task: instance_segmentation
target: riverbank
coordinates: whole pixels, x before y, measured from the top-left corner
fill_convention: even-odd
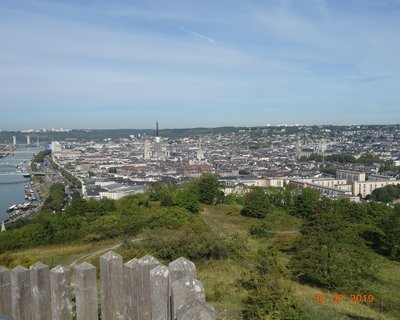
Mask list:
[[[22,173],[16,172],[21,170],[26,171],[30,164],[34,154],[38,153],[43,148],[33,147],[18,147],[13,149],[7,156],[0,159],[0,221],[9,219],[11,213],[6,211],[12,206],[18,204],[25,203],[27,199],[25,199],[25,186],[31,184],[31,179],[24,177]],[[34,190],[37,190],[33,181],[32,182]]]

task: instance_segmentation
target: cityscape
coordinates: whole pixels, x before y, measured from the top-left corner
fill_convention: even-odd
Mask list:
[[[249,0],[245,1],[125,0],[4,0],[0,2],[0,254],[0,320],[399,320],[400,310],[400,81],[400,0]]]
[[[19,134],[26,138],[26,142],[18,145],[16,136],[6,132],[2,133],[3,139],[13,143],[3,145],[1,157],[17,152],[20,147],[36,147],[38,151],[44,148],[52,155],[33,167],[25,161],[26,167],[16,165],[15,174],[25,176],[44,176],[48,182],[36,189],[48,191],[50,185],[59,182],[69,189],[76,185],[83,198],[99,200],[105,198],[116,200],[128,195],[144,193],[153,182],[181,184],[191,179],[199,178],[204,173],[216,174],[223,185],[224,194],[242,195],[254,187],[282,187],[290,185],[300,189],[309,188],[318,190],[322,197],[333,199],[348,199],[355,202],[366,201],[376,189],[400,184],[400,150],[399,146],[400,126],[319,126],[289,125],[241,128],[217,128],[218,133],[209,132],[196,135],[196,129],[186,131],[188,136],[168,133],[170,137],[163,137],[157,120],[155,129],[118,138],[103,138],[99,136],[96,140],[68,138],[69,129],[36,130],[22,130]],[[14,213],[12,218],[25,217],[37,212],[41,196],[44,200],[48,196],[26,186],[25,192],[34,206],[28,202],[11,204],[7,211]],[[40,144],[39,134],[59,132],[65,133],[65,140],[53,141],[45,146]],[[36,137],[36,142],[31,142],[31,138]]]

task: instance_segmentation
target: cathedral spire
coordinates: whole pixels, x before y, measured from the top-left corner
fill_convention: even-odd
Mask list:
[[[156,137],[159,137],[159,132],[158,119],[156,122]]]

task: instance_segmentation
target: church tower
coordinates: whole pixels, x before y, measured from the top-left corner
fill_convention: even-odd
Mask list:
[[[154,158],[158,160],[162,160],[163,157],[162,152],[162,145],[159,133],[159,129],[158,120],[156,123],[156,133],[154,147],[154,155],[153,153]]]
[[[158,144],[160,142],[160,138],[159,131],[158,121],[156,121],[156,133],[155,140]]]

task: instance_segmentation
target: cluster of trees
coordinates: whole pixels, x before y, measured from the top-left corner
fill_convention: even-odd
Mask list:
[[[291,267],[294,275],[303,282],[331,290],[337,290],[345,292],[367,292],[366,281],[374,279],[375,273],[372,252],[366,244],[375,239],[376,233],[372,235],[368,232],[373,232],[373,226],[355,224],[356,217],[351,214],[347,203],[333,203],[327,199],[319,202],[309,213],[301,229],[301,237],[295,248],[291,261]]]
[[[48,197],[45,201],[42,212],[37,218],[29,222],[21,220],[9,232],[0,234],[0,253],[8,250],[39,245],[63,243],[73,241],[80,241],[91,242],[126,235],[130,236],[135,235],[145,229],[156,229],[175,230],[183,227],[186,222],[195,224],[205,224],[199,216],[192,213],[200,211],[200,203],[216,203],[220,201],[221,193],[220,185],[216,176],[207,174],[201,177],[200,179],[184,185],[180,188],[158,184],[154,184],[146,194],[125,197],[117,201],[103,199],[99,201],[81,199],[78,193],[74,193],[70,205],[61,213],[65,197],[64,186],[58,183],[51,186]],[[162,206],[152,205],[150,201],[161,201]],[[211,252],[210,256],[217,256]]]
[[[313,160],[317,162],[321,162],[324,160],[327,162],[342,163],[340,164],[350,163],[354,164],[356,163],[368,165],[372,165],[374,163],[384,163],[384,161],[378,157],[370,154],[361,156],[362,157],[357,158],[351,155],[342,154],[338,154],[328,155],[324,157],[320,154],[312,154],[308,157],[302,157],[301,160],[304,161]]]
[[[55,212],[60,212],[62,208],[65,201],[65,195],[66,197],[64,185],[60,183],[57,183],[52,185],[49,189],[49,193],[47,198],[44,203],[43,208],[44,211]]]
[[[278,208],[281,209],[290,214],[302,217],[308,216],[319,200],[319,191],[312,189],[306,189],[301,192],[289,186],[282,189],[271,188],[267,189],[259,187],[254,187],[244,195],[244,205],[241,211],[241,215],[257,218],[264,218],[273,211]]]
[[[55,185],[52,189],[49,197],[46,201],[44,211],[31,221],[19,221],[17,225],[10,227],[8,232],[0,234],[0,254],[6,251],[41,245],[69,243],[73,241],[80,242],[90,242],[122,236],[133,236],[145,229],[179,229],[186,223],[196,223],[201,221],[200,217],[182,208],[170,207],[149,206],[149,202],[146,195],[136,196],[128,196],[118,201],[103,199],[99,201],[82,199],[78,196],[74,196],[70,205],[66,207],[62,214],[59,210],[63,197],[59,186]],[[56,214],[52,213],[55,209]]]
[[[291,250],[291,270],[296,278],[307,283],[331,290],[342,290],[347,293],[353,290],[366,290],[367,279],[373,281],[375,272],[373,257],[374,252],[391,258],[400,261],[400,205],[393,208],[374,202],[364,204],[352,203],[347,200],[320,200],[318,191],[311,189],[305,189],[301,193],[289,189],[271,189],[253,188],[244,198],[243,215],[263,220],[267,219],[270,213],[277,209],[284,211],[289,214],[303,219],[303,224],[300,231],[300,237]],[[250,233],[254,238],[267,237],[268,233],[265,222],[251,228]]]
[[[82,188],[82,184],[80,180],[70,173],[64,169],[62,168],[60,171],[63,176],[69,181],[77,188]]]
[[[380,172],[392,171],[395,172],[400,172],[400,166],[397,166],[386,161],[380,166],[379,171]]]
[[[160,206],[178,206],[186,209],[191,212],[196,213],[200,211],[200,204],[213,204],[222,203],[224,195],[222,189],[222,185],[219,181],[217,176],[209,173],[203,175],[197,180],[191,181],[184,184],[178,188],[176,185],[170,184],[165,184],[158,182],[153,183],[148,190],[149,200],[154,201],[160,201]]]
[[[42,163],[45,157],[51,154],[51,150],[44,150],[42,151],[41,151],[34,156],[33,161],[37,163]]]
[[[38,163],[42,163],[45,157],[51,154],[51,150],[43,150],[45,151],[40,151],[39,153],[35,155],[31,164],[31,168],[34,172],[38,171],[38,167],[37,165]]]
[[[400,198],[400,185],[389,185],[384,187],[376,189],[372,192],[372,194],[367,198],[374,201],[376,201],[388,203]]]
[[[329,165],[323,166],[322,164],[319,169],[320,171],[320,172],[329,174],[335,176],[336,176],[336,174],[337,168],[333,166]]]

